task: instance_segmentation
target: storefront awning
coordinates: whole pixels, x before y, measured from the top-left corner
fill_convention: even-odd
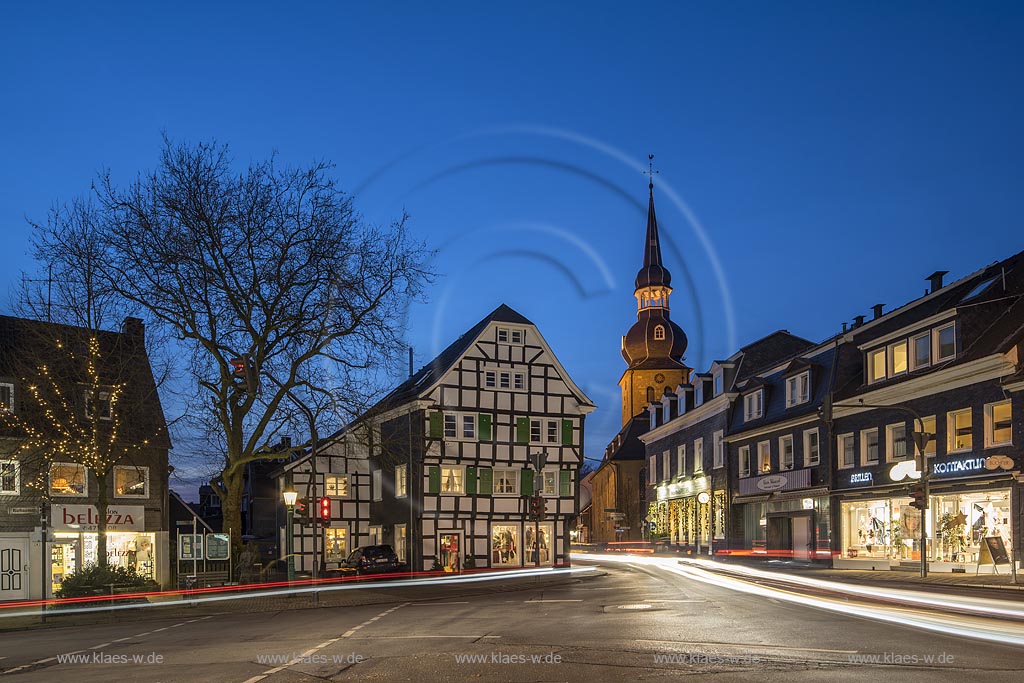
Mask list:
[[[817,488],[796,491],[780,492],[770,495],[767,500],[774,502],[779,501],[785,501],[799,499],[820,497],[829,495],[829,489],[826,487],[821,487]]]

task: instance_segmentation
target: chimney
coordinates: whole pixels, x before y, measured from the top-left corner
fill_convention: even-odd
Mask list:
[[[877,319],[881,317],[883,313],[884,304],[876,304],[872,307],[873,313],[873,319]]]
[[[926,278],[930,283],[930,293],[934,293],[943,287],[943,279],[944,275],[948,274],[948,271],[937,271]]]
[[[123,322],[121,328],[121,333],[134,341],[144,342],[145,332],[144,322],[140,318],[132,317],[126,317]]]
[[[848,323],[844,321],[842,324],[842,332],[845,333],[847,332],[848,328]]]
[[[414,351],[412,346],[410,345],[408,350],[409,362],[409,377],[412,378],[414,374]]]
[[[865,315],[859,315],[854,317],[853,322],[853,328],[856,328],[864,324]]]

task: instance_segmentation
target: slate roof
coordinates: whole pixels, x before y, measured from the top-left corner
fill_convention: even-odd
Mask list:
[[[605,454],[604,461],[644,460],[646,456],[645,451],[645,446],[638,436],[649,431],[650,427],[650,415],[648,411],[644,411],[631,419],[611,441]],[[617,442],[619,447],[613,449],[610,447]]]
[[[813,342],[792,334],[786,330],[779,330],[740,348],[741,357],[735,380],[736,384],[754,376],[759,372],[772,367],[783,361],[800,354],[816,346]]]

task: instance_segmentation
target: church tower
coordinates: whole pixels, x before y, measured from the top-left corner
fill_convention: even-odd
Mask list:
[[[668,390],[689,382],[690,370],[683,362],[687,344],[687,337],[681,328],[670,320],[669,307],[671,276],[663,264],[653,197],[653,176],[649,187],[650,196],[643,264],[635,279],[635,295],[637,303],[637,321],[622,339],[621,351],[628,367],[619,381],[622,397],[622,421],[624,426],[635,416],[643,412],[649,402],[658,399]]]

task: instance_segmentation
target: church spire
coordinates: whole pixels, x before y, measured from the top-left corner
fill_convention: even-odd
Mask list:
[[[671,283],[671,276],[668,270],[663,266],[659,234],[653,196],[653,174],[658,173],[650,168],[651,180],[649,184],[649,201],[646,236],[643,265],[636,277],[635,286],[636,290],[649,287],[669,287]],[[650,155],[649,159],[653,159],[653,155]]]

